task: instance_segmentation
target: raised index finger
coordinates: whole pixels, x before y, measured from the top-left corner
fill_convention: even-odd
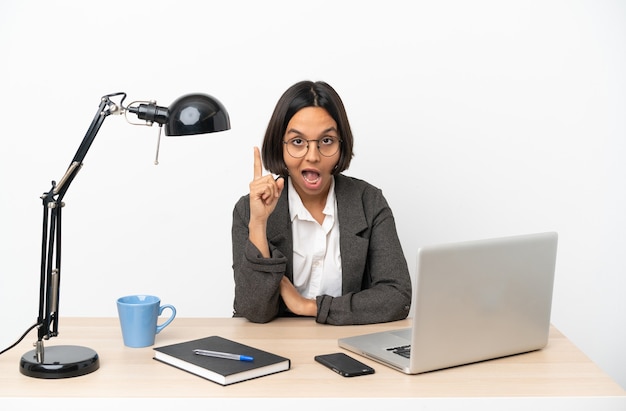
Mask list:
[[[254,178],[255,180],[262,177],[262,163],[259,149],[258,147],[254,147]]]

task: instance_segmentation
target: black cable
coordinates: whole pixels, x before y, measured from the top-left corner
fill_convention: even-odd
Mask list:
[[[35,324],[28,328],[28,329],[14,344],[5,349],[1,351],[0,350],[0,355],[1,355],[6,352],[18,345],[26,336],[30,331],[39,325],[40,324]]]

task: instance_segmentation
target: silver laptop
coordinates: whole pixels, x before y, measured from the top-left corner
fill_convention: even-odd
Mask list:
[[[411,328],[369,334],[338,339],[339,346],[408,374],[415,374],[542,349],[547,344],[550,321],[558,236],[551,232],[423,247],[418,250],[416,278],[413,295],[414,314]]]

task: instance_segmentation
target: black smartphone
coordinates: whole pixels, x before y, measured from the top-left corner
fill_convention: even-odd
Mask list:
[[[345,377],[351,377],[370,374],[374,374],[375,370],[367,365],[351,357],[344,353],[339,352],[335,353],[314,356],[314,360],[329,368],[335,372]]]

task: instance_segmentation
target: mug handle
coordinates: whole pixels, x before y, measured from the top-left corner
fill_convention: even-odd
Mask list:
[[[163,324],[159,325],[157,324],[156,330],[156,334],[160,333],[164,328],[172,322],[176,315],[176,310],[174,306],[169,304],[164,304],[166,305],[161,305],[159,311],[159,316],[161,315],[164,310],[164,309],[169,308],[171,311],[171,315]]]

